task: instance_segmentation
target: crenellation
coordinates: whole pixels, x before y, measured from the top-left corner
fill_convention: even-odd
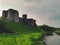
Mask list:
[[[27,14],[23,14],[22,17],[23,19],[27,19]]]

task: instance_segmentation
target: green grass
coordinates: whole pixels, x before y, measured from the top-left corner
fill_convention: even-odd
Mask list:
[[[60,31],[55,31],[56,34],[60,35]]]
[[[38,33],[38,32],[36,33],[13,34],[11,35],[11,34],[0,34],[0,45],[31,45],[36,43],[36,44],[42,44],[42,42],[37,43],[39,40],[38,39],[42,36],[42,32],[41,33]],[[34,40],[32,40],[33,38]],[[35,41],[36,40],[36,41]]]
[[[23,23],[13,23],[9,21],[2,20],[1,19],[0,24],[3,24],[5,27],[6,28],[11,30],[15,33],[11,34],[5,33],[0,34],[0,45],[44,45],[44,44],[41,40],[42,35],[43,36],[45,32],[42,32],[40,28],[36,27],[32,27],[28,26]]]
[[[8,21],[3,20],[1,21],[0,22],[2,25],[3,23],[5,27],[13,31],[14,32],[24,33],[25,32],[39,32],[40,30],[36,27],[34,27],[28,26],[23,23],[15,23]]]
[[[57,28],[55,32],[56,34],[60,35],[60,28]]]

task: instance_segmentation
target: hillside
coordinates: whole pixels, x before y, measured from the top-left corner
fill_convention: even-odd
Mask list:
[[[43,33],[40,28],[36,27],[32,27],[28,26],[23,23],[20,23],[10,22],[6,20],[0,20],[0,45],[41,45],[39,44],[44,45],[45,45],[42,39],[42,36],[44,35],[44,31]]]
[[[26,32],[32,32],[41,31],[37,29],[39,28],[35,27],[33,27],[23,24],[25,23],[20,23],[12,22],[4,20],[1,20],[0,23],[1,25],[0,26],[3,26],[2,30],[4,28],[5,28],[12,31],[13,32],[17,32],[21,33]]]
[[[31,27],[33,26],[29,26],[21,22],[22,23],[18,23],[5,20],[0,20],[0,38],[1,42],[0,40],[0,45],[45,45],[45,41],[44,43],[43,38],[44,35],[49,33],[50,32],[55,32],[53,31],[58,30],[53,27],[51,27],[46,25]]]

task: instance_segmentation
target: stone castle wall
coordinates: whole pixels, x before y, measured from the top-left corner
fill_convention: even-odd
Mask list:
[[[19,12],[17,10],[11,9],[6,10],[8,11],[4,10],[3,11],[2,16],[3,18],[9,20],[7,21],[18,22],[22,22],[30,26],[36,26],[36,20],[32,19],[27,19],[27,14],[23,14],[21,19],[21,17],[19,17]]]

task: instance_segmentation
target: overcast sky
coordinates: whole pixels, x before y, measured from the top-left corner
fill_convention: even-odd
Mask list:
[[[32,18],[36,19],[38,25],[46,24],[52,26],[56,27],[60,27],[60,0],[0,0],[0,15],[2,15],[2,10],[6,10],[10,8],[15,9],[19,11],[19,15],[21,18],[22,14],[27,13],[28,14],[28,18]]]

